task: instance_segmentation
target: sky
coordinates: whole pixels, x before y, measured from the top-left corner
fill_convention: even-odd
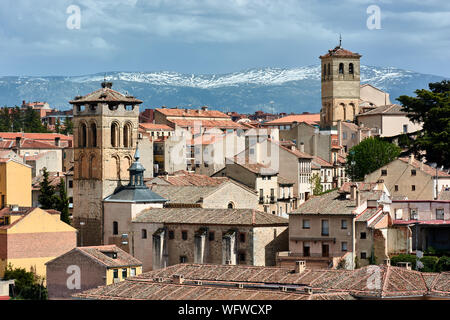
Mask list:
[[[320,56],[337,45],[342,33],[342,47],[362,55],[361,64],[373,66],[390,66],[424,73],[450,77],[450,0],[237,0],[0,0],[0,76],[19,76],[82,75],[112,71],[170,71],[200,74],[226,73],[261,67],[293,68],[318,64]]]

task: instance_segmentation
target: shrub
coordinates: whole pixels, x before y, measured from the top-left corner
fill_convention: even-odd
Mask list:
[[[415,255],[405,254],[399,254],[401,255],[394,256],[390,258],[391,260],[391,264],[395,266],[400,262],[410,262],[411,264],[412,269],[415,269],[416,267],[416,262],[417,258]]]
[[[450,257],[445,256],[441,256],[443,257],[440,257],[438,263],[437,261],[436,270],[438,272],[450,271]]]
[[[439,260],[439,258],[435,256],[425,256],[420,259],[424,267],[419,271],[426,272],[435,272],[436,270],[437,264]]]

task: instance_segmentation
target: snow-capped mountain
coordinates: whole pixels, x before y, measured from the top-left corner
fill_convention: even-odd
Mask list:
[[[113,88],[121,92],[131,94],[144,101],[143,108],[163,106],[196,107],[204,105],[224,111],[235,111],[246,113],[262,110],[274,112],[301,112],[305,111],[316,112],[320,111],[320,65],[287,69],[272,68],[254,69],[233,73],[217,75],[205,75],[183,74],[172,72],[110,72],[82,76],[64,77],[60,76],[46,77],[0,77],[0,105],[20,105],[22,100],[31,101],[48,101],[51,106],[63,109],[70,108],[68,101],[79,95],[83,95],[99,88],[104,78],[114,82]],[[442,81],[443,77],[418,73],[391,67],[383,67],[361,66],[361,83],[369,83],[390,93],[392,103],[400,94],[413,95],[415,89],[428,88],[428,83]]]

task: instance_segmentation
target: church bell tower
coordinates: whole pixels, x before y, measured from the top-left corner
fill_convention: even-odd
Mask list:
[[[73,106],[74,124],[74,179],[73,202],[73,226],[78,229],[78,245],[102,245],[103,233],[102,219],[103,215],[102,200],[124,184],[128,184],[129,176],[128,168],[131,166],[136,143],[138,136],[138,127],[139,105],[142,101],[128,95],[124,95],[112,89],[112,83],[104,81],[100,89],[85,96],[78,96],[70,102]]]

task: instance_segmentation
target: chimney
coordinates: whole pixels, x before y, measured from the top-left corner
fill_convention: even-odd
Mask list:
[[[16,147],[19,148],[20,148],[21,142],[21,137],[16,137]]]
[[[420,163],[420,170],[423,171],[424,169],[424,161],[423,159]]]
[[[183,284],[184,282],[184,277],[185,276],[176,274],[174,275],[173,276],[173,283],[178,284]]]
[[[414,154],[410,154],[409,159],[409,164],[411,164],[412,165],[414,161]]]
[[[390,258],[388,258],[384,260],[384,265],[389,266],[391,266],[391,262]]]
[[[300,144],[300,149],[299,147],[300,152],[304,153],[305,151],[304,152],[305,148],[304,150],[304,144],[302,141]]]
[[[55,146],[59,147],[60,145],[60,137],[55,137]]]
[[[361,198],[359,190],[356,190],[356,200],[355,207],[358,208],[361,204]]]
[[[350,190],[351,191],[350,194],[350,200],[355,201],[356,199],[357,187],[357,183],[356,185],[355,183],[351,185]]]
[[[313,294],[313,289],[310,287],[305,287],[304,290],[305,293],[309,295]]]
[[[202,108],[201,106],[201,110],[206,111],[208,111],[208,107],[207,106],[203,106]]]
[[[397,265],[398,267],[405,268],[408,270],[411,270],[411,263],[409,262],[398,262]]]
[[[305,271],[306,267],[306,261],[302,260],[300,261],[296,261],[295,269],[295,273],[298,274],[303,273]]]

